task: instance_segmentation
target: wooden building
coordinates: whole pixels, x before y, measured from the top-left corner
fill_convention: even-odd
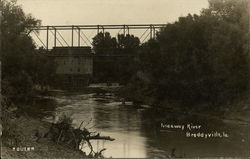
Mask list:
[[[57,80],[56,85],[61,88],[81,88],[88,85],[89,81],[93,74],[93,55],[91,52],[91,47],[54,47],[51,52],[50,56],[52,56],[53,57],[57,68],[56,69]]]

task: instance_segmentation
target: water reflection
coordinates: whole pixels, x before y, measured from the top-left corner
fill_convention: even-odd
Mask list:
[[[176,155],[180,157],[220,157],[224,156],[229,157],[237,157],[241,156],[246,157],[250,155],[250,136],[249,132],[250,128],[249,125],[242,125],[224,124],[221,120],[215,119],[208,119],[204,117],[197,115],[186,116],[186,114],[184,119],[182,114],[176,114],[173,119],[173,114],[169,114],[165,112],[164,115],[165,116],[159,115],[151,123],[149,120],[145,121],[145,124],[142,124],[142,131],[146,137],[153,140],[147,140],[147,144],[158,149],[164,150],[169,154],[171,154],[172,149],[176,147]],[[170,129],[170,131],[160,131],[160,123],[169,123],[182,124],[186,126],[190,123],[197,125],[201,125],[201,128],[197,130],[192,130],[192,131],[185,129],[187,131],[178,130],[174,129]],[[229,134],[229,138],[201,138],[197,137],[187,138],[186,136],[186,132],[194,132],[196,133],[201,132],[208,133],[221,132],[219,133],[225,132]],[[147,156],[155,156],[156,153],[153,151],[148,151]],[[146,131],[153,127],[154,127],[154,131]],[[145,119],[147,115],[146,113]]]
[[[61,95],[55,98],[58,104],[56,112],[58,114],[66,113],[74,119],[73,122],[75,126],[79,126],[82,121],[85,121],[84,125],[92,131],[96,131],[101,133],[101,135],[110,136],[116,139],[115,141],[93,141],[94,150],[99,150],[106,148],[107,150],[103,153],[105,157],[126,158],[166,157],[172,154],[174,149],[176,149],[175,154],[178,157],[209,157],[230,156],[234,157],[243,156],[243,157],[250,156],[250,136],[248,132],[250,132],[249,125],[233,125],[223,123],[223,122],[211,119],[208,121],[205,117],[197,116],[190,116],[179,114],[172,114],[160,111],[159,112],[155,112],[149,109],[133,109],[131,105],[124,106],[113,94],[98,95],[94,93],[92,94],[87,94]],[[230,134],[230,138],[215,138],[211,139],[197,138],[189,138],[185,137],[185,131],[177,130],[172,130],[162,131],[159,124],[163,122],[168,123],[185,124],[190,123],[203,125],[201,131],[205,132],[216,131],[225,131]],[[85,151],[88,151],[86,147]]]

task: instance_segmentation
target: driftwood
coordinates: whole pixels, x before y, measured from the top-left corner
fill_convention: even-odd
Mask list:
[[[91,151],[88,155],[94,157],[101,156],[101,153],[107,149],[102,149],[102,150],[98,152],[94,152],[93,147],[91,144],[91,140],[104,140],[113,141],[116,139],[109,137],[111,136],[102,136],[98,133],[94,132],[90,132],[87,128],[86,130],[86,125],[89,125],[91,120],[90,121],[86,123],[85,127],[81,128],[84,122],[81,122],[80,126],[77,128],[72,127],[72,125],[70,122],[70,120],[66,119],[68,120],[62,120],[62,121],[51,125],[49,132],[46,135],[46,137],[51,138],[49,139],[59,144],[65,144],[73,148],[74,149],[79,150],[82,146],[81,144],[82,142],[87,143]]]
[[[111,136],[104,136],[97,135],[93,136],[90,136],[86,138],[89,140],[104,140],[113,141],[116,139],[109,137]]]

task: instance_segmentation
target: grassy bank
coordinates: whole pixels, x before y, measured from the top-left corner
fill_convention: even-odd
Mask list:
[[[3,127],[2,146],[2,157],[5,158],[91,158],[93,157],[98,158],[102,157],[101,151],[97,152],[92,151],[87,154],[79,149],[79,147],[83,146],[81,141],[87,142],[89,147],[92,147],[90,141],[93,139],[108,140],[112,141],[114,139],[104,136],[99,136],[99,133],[95,132],[90,132],[84,127],[75,128],[72,125],[72,121],[70,117],[65,116],[65,118],[70,120],[54,121],[57,123],[50,123],[44,120],[43,119],[47,116],[52,116],[57,106],[56,101],[52,98],[58,95],[68,93],[72,94],[72,92],[68,91],[53,90],[45,94],[38,94],[36,97],[30,98],[28,102],[18,102],[14,103],[5,97],[2,101],[3,108],[2,119]],[[97,88],[87,88],[89,89],[82,90],[78,92],[74,91],[74,93],[79,94],[79,92],[84,93],[91,93],[96,92],[103,93],[107,92]]]
[[[21,116],[21,117],[12,119],[8,121],[9,125],[3,128],[10,127],[11,133],[5,135],[2,140],[3,147],[2,148],[2,158],[7,158],[5,159],[12,158],[87,158],[84,152],[73,149],[64,145],[57,144],[45,138],[43,138],[37,141],[38,138],[35,133],[38,129],[41,132],[46,132],[49,130],[50,124],[41,120],[29,117],[25,117]],[[28,151],[21,150],[17,151],[17,148],[24,149],[31,148],[35,149]],[[17,141],[17,143],[14,142]],[[16,148],[16,150],[13,149]]]
[[[56,102],[50,97],[57,94],[59,92],[51,92],[48,94],[46,94],[46,98],[42,93],[36,97],[32,98],[27,102],[20,102],[16,105],[5,97],[3,97],[2,104],[2,111],[3,109],[2,118],[3,131],[2,140],[2,152],[1,157],[4,158],[85,158],[89,157],[83,152],[67,145],[62,143],[57,143],[49,138],[44,137],[43,135],[49,132],[52,124],[42,120],[46,116],[51,116],[56,107]],[[39,134],[36,133],[39,132]]]

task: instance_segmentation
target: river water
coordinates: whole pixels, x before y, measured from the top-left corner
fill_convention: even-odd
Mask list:
[[[107,150],[103,151],[104,157],[123,158],[150,158],[155,157],[164,158],[169,156],[184,157],[250,157],[250,124],[234,124],[229,122],[225,122],[215,119],[208,119],[205,117],[194,115],[189,115],[164,112],[153,112],[149,107],[134,108],[132,102],[126,102],[124,106],[117,97],[111,93],[100,94],[94,93],[62,93],[55,97],[57,104],[57,108],[55,112],[55,117],[64,114],[68,115],[73,119],[73,123],[77,128],[82,121],[86,121],[82,124],[91,131],[101,132],[99,133],[103,136],[109,136],[116,139],[113,141],[100,141],[96,140],[92,142],[95,152],[104,148]],[[222,137],[211,137],[207,138],[203,137],[187,137],[187,132],[196,133],[214,133],[216,132],[227,135]],[[184,129],[178,128],[171,128],[171,127],[184,125]],[[192,130],[188,129],[189,124],[195,125]],[[87,152],[89,151],[87,146],[82,149]]]

